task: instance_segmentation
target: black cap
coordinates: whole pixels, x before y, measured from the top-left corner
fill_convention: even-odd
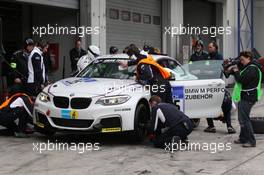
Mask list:
[[[111,46],[110,48],[110,52],[109,50],[110,54],[116,54],[118,52],[118,48],[114,46]]]

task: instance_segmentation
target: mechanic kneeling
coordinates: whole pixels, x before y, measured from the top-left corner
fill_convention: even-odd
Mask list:
[[[17,91],[10,94],[14,94],[13,95],[0,105],[0,125],[6,127],[8,131],[12,132],[16,137],[25,138],[23,137],[28,137],[27,133],[29,133],[29,131],[27,127],[27,123],[33,124],[32,114],[33,110],[33,104],[29,96],[23,93],[20,93],[20,91]],[[18,119],[18,125],[14,122]],[[31,129],[30,133],[34,132]]]
[[[179,143],[180,141],[184,142],[188,142],[188,140],[187,136],[192,132],[193,128],[194,128],[193,123],[183,112],[179,111],[175,105],[167,103],[163,103],[161,102],[161,98],[155,95],[150,98],[149,102],[152,109],[152,115],[151,122],[149,128],[149,137],[153,143],[155,147],[162,148],[163,148],[170,143]]]

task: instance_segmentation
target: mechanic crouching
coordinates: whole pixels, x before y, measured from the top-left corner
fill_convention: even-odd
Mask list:
[[[150,139],[153,143],[155,147],[161,148],[165,148],[167,145],[172,144],[179,144],[181,140],[183,144],[185,142],[189,142],[187,136],[192,132],[193,128],[194,128],[193,123],[183,112],[179,111],[175,105],[161,102],[161,98],[155,95],[150,98],[149,103],[152,109],[151,122],[149,127],[148,125],[149,133],[149,137]]]
[[[13,95],[5,101],[0,105],[0,125],[6,127],[7,129],[7,133],[11,133],[15,135],[15,137],[23,138],[28,137],[27,133],[31,133],[34,131],[26,126],[28,123],[32,125],[33,123],[32,115],[33,109],[33,104],[29,96],[23,93],[22,94],[20,90],[15,89],[14,91],[9,94]],[[17,121],[18,119],[18,123],[17,125]]]

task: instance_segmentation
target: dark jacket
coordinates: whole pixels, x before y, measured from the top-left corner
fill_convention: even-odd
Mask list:
[[[19,50],[14,53],[12,58],[11,59],[11,65],[12,69],[11,74],[12,79],[16,79],[17,78],[21,79],[21,80],[24,85],[27,81],[28,73],[28,56],[23,50]]]
[[[137,68],[139,71],[139,75],[138,80],[139,78],[139,83],[141,83],[143,85],[153,85],[157,83],[158,82],[164,82],[166,81],[162,76],[158,69],[151,65],[145,64],[140,64],[138,68]]]
[[[157,127],[156,131],[159,132],[159,130],[166,127],[171,128],[176,127],[180,124],[186,123],[188,126],[189,130],[192,130],[193,128],[193,124],[189,117],[179,110],[178,109],[175,105],[166,103],[159,103],[156,107],[152,108],[152,116],[151,121],[152,119],[151,125],[151,129],[153,129],[149,131],[155,132],[155,125],[157,125]],[[165,122],[163,122],[159,119],[155,119],[157,118],[157,111],[160,109],[163,114],[165,118]],[[157,121],[158,123],[155,122]]]
[[[139,54],[136,55],[137,59],[135,60],[129,60],[127,64],[129,65],[127,66],[130,66],[137,65],[140,60],[146,58],[147,58],[147,56]]]
[[[213,52],[215,53],[209,53],[208,58],[208,60],[223,60],[223,56],[218,52]]]
[[[241,76],[239,71],[234,73],[235,79],[239,84],[240,82],[242,86],[242,90],[246,90],[253,89],[255,90],[248,91],[246,92],[242,91],[241,94],[241,100],[244,100],[249,101],[255,103],[257,100],[257,89],[254,89],[255,88],[258,86],[259,80],[259,71],[256,67],[252,66],[249,65],[253,64],[256,65],[261,71],[261,69],[260,65],[255,63],[256,62],[251,62],[242,69],[241,71],[245,69]]]
[[[40,53],[35,52],[30,58],[29,56],[29,62],[31,62],[32,66],[33,67],[29,66],[28,68],[30,73],[31,72],[32,76],[29,76],[28,81],[28,83],[35,83],[36,85],[40,85],[45,83],[46,81],[46,75],[43,75],[43,72],[45,68],[43,65],[44,65],[44,62],[41,61],[44,61],[40,59],[43,59],[42,55],[38,54]],[[33,70],[30,71],[30,69],[31,69]],[[32,79],[33,77],[33,81]]]
[[[199,51],[201,52],[196,52],[192,54],[190,60],[188,61],[196,61],[207,60],[209,55],[208,53],[204,51]]]
[[[43,55],[43,60],[44,62],[46,75],[47,74],[49,73],[52,72],[52,63],[50,53],[46,53],[44,54]]]
[[[83,56],[87,54],[87,52],[81,48],[82,49],[78,50],[75,48],[74,48],[70,50],[70,58],[72,71],[76,71],[77,69],[77,63],[79,59]]]

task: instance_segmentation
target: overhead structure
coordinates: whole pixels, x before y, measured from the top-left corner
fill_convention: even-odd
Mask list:
[[[253,19],[254,13],[253,15],[254,4],[254,0],[237,0],[238,14],[238,21],[237,19],[238,25],[238,45],[237,43],[238,49],[238,53],[239,53],[244,50],[252,50],[254,47],[254,23]]]

